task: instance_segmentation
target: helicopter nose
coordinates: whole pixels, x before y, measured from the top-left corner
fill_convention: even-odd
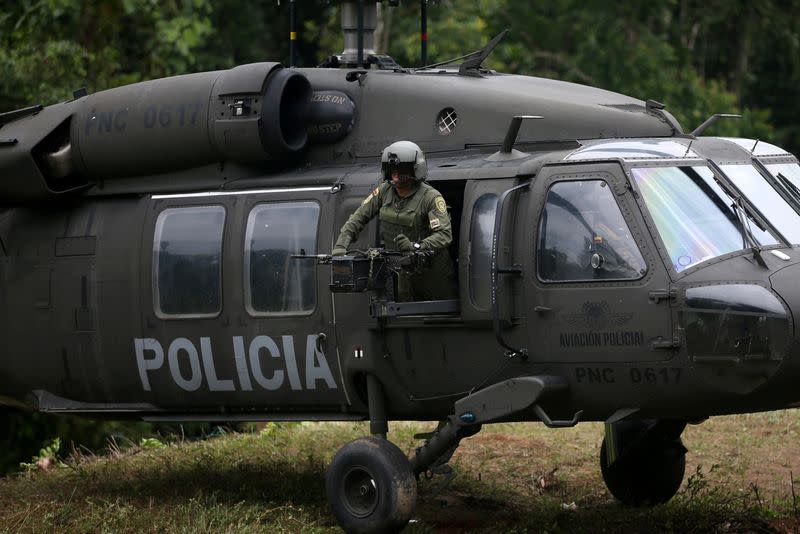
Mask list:
[[[749,395],[771,381],[791,358],[794,337],[791,331],[791,318],[786,306],[773,291],[761,285],[749,283],[733,283],[690,287],[685,290],[685,305],[679,314],[686,341],[686,349],[695,364],[695,371],[707,385],[743,396]]]
[[[773,289],[789,307],[793,321],[794,329],[791,333],[792,339],[787,351],[787,360],[784,364],[781,374],[784,384],[774,384],[775,387],[770,389],[775,393],[781,390],[787,391],[786,405],[791,406],[800,406],[800,393],[797,389],[797,382],[800,377],[800,330],[797,325],[800,320],[800,262],[783,268],[770,275],[770,280]]]
[[[783,300],[789,307],[795,323],[795,336],[797,333],[797,322],[800,317],[800,263],[782,268],[770,276],[770,281],[773,289]]]

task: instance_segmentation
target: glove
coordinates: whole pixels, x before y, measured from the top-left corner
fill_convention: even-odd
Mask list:
[[[332,250],[332,256],[343,256],[347,254],[347,248],[342,246],[335,246]]]
[[[403,234],[398,234],[393,240],[399,250],[405,252],[414,250],[413,243],[408,237]]]

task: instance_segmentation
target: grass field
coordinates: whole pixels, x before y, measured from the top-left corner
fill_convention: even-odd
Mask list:
[[[463,441],[452,461],[457,477],[443,490],[436,479],[421,481],[418,508],[406,532],[800,532],[800,410],[714,418],[700,425],[688,427],[682,438],[688,449],[687,474],[680,492],[670,503],[652,508],[628,509],[617,504],[606,490],[599,473],[598,457],[603,425],[586,423],[571,429],[551,430],[532,424],[490,425],[477,435]],[[112,446],[106,455],[77,454],[62,458],[60,464],[0,479],[0,532],[187,532],[230,533],[271,532],[338,532],[324,497],[324,471],[339,445],[369,432],[365,424],[335,423],[270,424],[258,431],[228,435],[192,442],[148,441],[136,446]],[[417,443],[412,435],[432,429],[429,423],[393,423],[390,438],[409,454]]]

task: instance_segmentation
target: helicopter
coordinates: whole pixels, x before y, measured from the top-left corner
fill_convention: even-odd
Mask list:
[[[0,113],[0,252],[2,337],[0,405],[45,413],[149,421],[369,421],[370,435],[341,446],[326,471],[326,491],[335,518],[349,533],[402,530],[414,512],[419,475],[453,476],[448,462],[461,441],[495,422],[540,422],[555,429],[594,420],[606,424],[599,462],[604,481],[613,496],[629,506],[665,503],[677,492],[684,477],[686,449],[680,439],[685,426],[719,415],[799,407],[800,350],[794,315],[800,311],[800,165],[793,154],[761,140],[702,136],[708,127],[729,115],[715,115],[689,133],[660,103],[560,81],[499,73],[482,66],[503,33],[479,51],[450,62],[410,70],[373,51],[376,3],[343,2],[344,52],[316,68],[293,68],[272,61],[148,81],[90,94],[79,90],[69,102]],[[330,256],[340,227],[380,181],[376,164],[384,147],[397,140],[412,140],[426,152],[429,182],[444,196],[453,226],[452,258],[457,266],[458,299],[400,302],[394,296],[395,273],[425,265],[425,253],[392,254],[382,246],[377,220],[369,224],[344,256]],[[387,438],[389,420],[439,422],[409,458]]]

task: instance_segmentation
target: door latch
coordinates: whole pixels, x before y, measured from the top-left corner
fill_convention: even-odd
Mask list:
[[[660,303],[663,300],[672,300],[676,299],[677,295],[677,289],[661,289],[649,292],[649,299],[656,304]]]
[[[664,337],[659,337],[652,341],[651,342],[651,350],[674,350],[680,348],[681,345],[680,338],[675,335],[672,339],[662,338]]]

